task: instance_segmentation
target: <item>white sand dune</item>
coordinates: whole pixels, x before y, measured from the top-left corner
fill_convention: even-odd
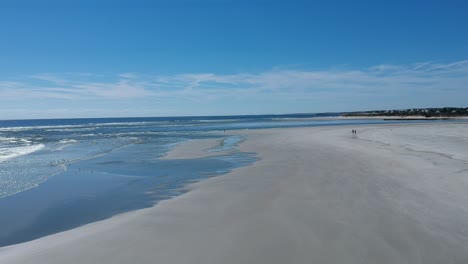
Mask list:
[[[262,160],[251,166],[237,169],[228,175],[209,179],[190,186],[191,191],[181,196],[160,203],[155,207],[117,216],[111,219],[87,225],[79,228],[26,243],[0,249],[0,263],[48,263],[221,263],[225,264],[254,263],[347,263],[468,263],[468,165],[466,161],[449,157],[467,153],[445,148],[442,154],[432,150],[416,151],[399,146],[405,140],[415,144],[412,148],[418,150],[418,146],[437,148],[453,133],[457,144],[447,143],[447,147],[458,145],[468,135],[452,131],[457,129],[466,130],[466,125],[447,126],[427,125],[358,127],[358,136],[351,136],[350,127],[300,128],[237,131],[249,138],[240,146],[241,150],[258,153]],[[426,141],[419,136],[434,130],[438,131]],[[433,144],[438,135],[442,136],[441,143]]]

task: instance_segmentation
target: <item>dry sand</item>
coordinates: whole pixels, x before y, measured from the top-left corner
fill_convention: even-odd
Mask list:
[[[347,263],[468,263],[468,162],[437,151],[418,151],[385,142],[381,143],[365,137],[367,132],[360,134],[363,128],[358,126],[358,136],[352,136],[350,127],[298,128],[238,131],[248,138],[240,147],[242,151],[257,152],[262,159],[252,166],[240,168],[227,175],[208,179],[190,186],[191,191],[181,196],[160,203],[155,207],[128,213],[62,233],[26,243],[0,249],[0,263],[45,263],[50,264],[61,263],[217,263],[229,264],[250,263]],[[431,125],[413,125],[412,129],[424,134]],[[402,126],[378,126],[381,131],[398,129]],[[463,131],[467,125],[459,125]],[[364,127],[368,132],[374,128]]]

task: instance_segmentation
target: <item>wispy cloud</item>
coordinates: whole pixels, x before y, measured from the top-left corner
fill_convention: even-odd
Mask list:
[[[117,75],[122,78],[129,79],[137,78],[139,76],[135,73],[122,73]]]
[[[122,100],[132,98],[179,99],[201,101],[209,101],[227,98],[250,98],[254,97],[299,99],[308,98],[326,98],[330,99],[342,96],[358,96],[373,95],[383,97],[390,97],[403,94],[426,93],[445,93],[449,91],[463,93],[468,96],[468,60],[447,63],[424,62],[407,65],[377,65],[366,68],[318,70],[284,69],[278,68],[268,71],[257,73],[222,74],[206,73],[194,73],[167,75],[151,75],[140,73],[123,73],[112,76],[102,76],[91,74],[38,74],[29,76],[17,77],[13,80],[0,80],[0,100],[9,99],[21,99],[30,97],[39,98],[51,98],[69,100],[92,98],[107,100]]]
[[[88,95],[98,97],[108,98],[112,99],[133,98],[139,98],[148,96],[152,96],[152,92],[148,89],[145,88],[142,84],[133,82],[133,83],[127,80],[118,80],[120,81],[110,83],[96,82],[76,84],[72,87],[78,91],[83,95]]]

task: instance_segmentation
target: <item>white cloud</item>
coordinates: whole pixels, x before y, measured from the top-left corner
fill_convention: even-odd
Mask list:
[[[139,98],[149,96],[153,95],[149,90],[144,88],[141,84],[136,83],[132,83],[127,80],[119,80],[118,82],[110,83],[102,83],[96,82],[90,83],[76,84],[72,86],[77,91],[78,91],[85,95],[114,99],[135,98]]]
[[[129,79],[137,78],[139,76],[135,73],[122,73],[118,75],[118,76],[122,78]]]
[[[355,97],[372,95],[384,99],[402,95],[415,96],[419,93],[446,94],[445,99],[449,96],[468,95],[468,60],[446,63],[425,62],[408,65],[377,65],[372,67],[360,69],[320,70],[278,69],[257,73],[222,74],[206,73],[197,73],[166,75],[152,75],[133,73],[125,73],[114,76],[102,76],[90,74],[39,74],[21,78],[17,77],[14,81],[8,80],[0,81],[0,101],[4,99],[45,98],[52,98],[70,100],[93,98],[111,100],[119,100],[145,98],[151,98],[161,100],[176,100],[211,101],[225,98],[246,99],[256,98],[289,100],[311,98],[321,98],[325,100],[333,100],[340,97]],[[452,92],[447,96],[447,90]]]

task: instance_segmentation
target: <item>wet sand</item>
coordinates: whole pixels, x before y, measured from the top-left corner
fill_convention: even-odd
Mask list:
[[[424,151],[397,142],[407,140],[404,133],[388,142],[380,142],[372,131],[377,128],[387,133],[403,126],[356,127],[358,134],[352,135],[350,126],[253,130],[235,132],[247,136],[247,140],[240,145],[240,151],[257,152],[261,160],[250,166],[239,168],[224,176],[211,178],[189,186],[190,192],[170,200],[164,201],[154,207],[120,215],[113,218],[23,244],[0,249],[0,263],[228,263],[464,263],[468,263],[468,162],[450,154],[450,148],[439,154],[436,143],[433,150],[427,149],[432,143],[427,139]],[[413,134],[424,134],[431,129],[442,125],[411,125]],[[467,125],[446,128],[448,132],[458,131],[455,137],[458,141]],[[203,148],[193,150],[203,154]],[[468,143],[464,139],[456,145]],[[439,139],[451,141],[442,135]]]
[[[167,153],[168,154],[160,159],[188,159],[201,158],[213,156],[223,155],[227,153],[226,151],[214,152],[208,152],[207,150],[218,146],[222,144],[223,139],[200,139],[196,140],[190,140],[181,144],[176,145],[171,151]]]

